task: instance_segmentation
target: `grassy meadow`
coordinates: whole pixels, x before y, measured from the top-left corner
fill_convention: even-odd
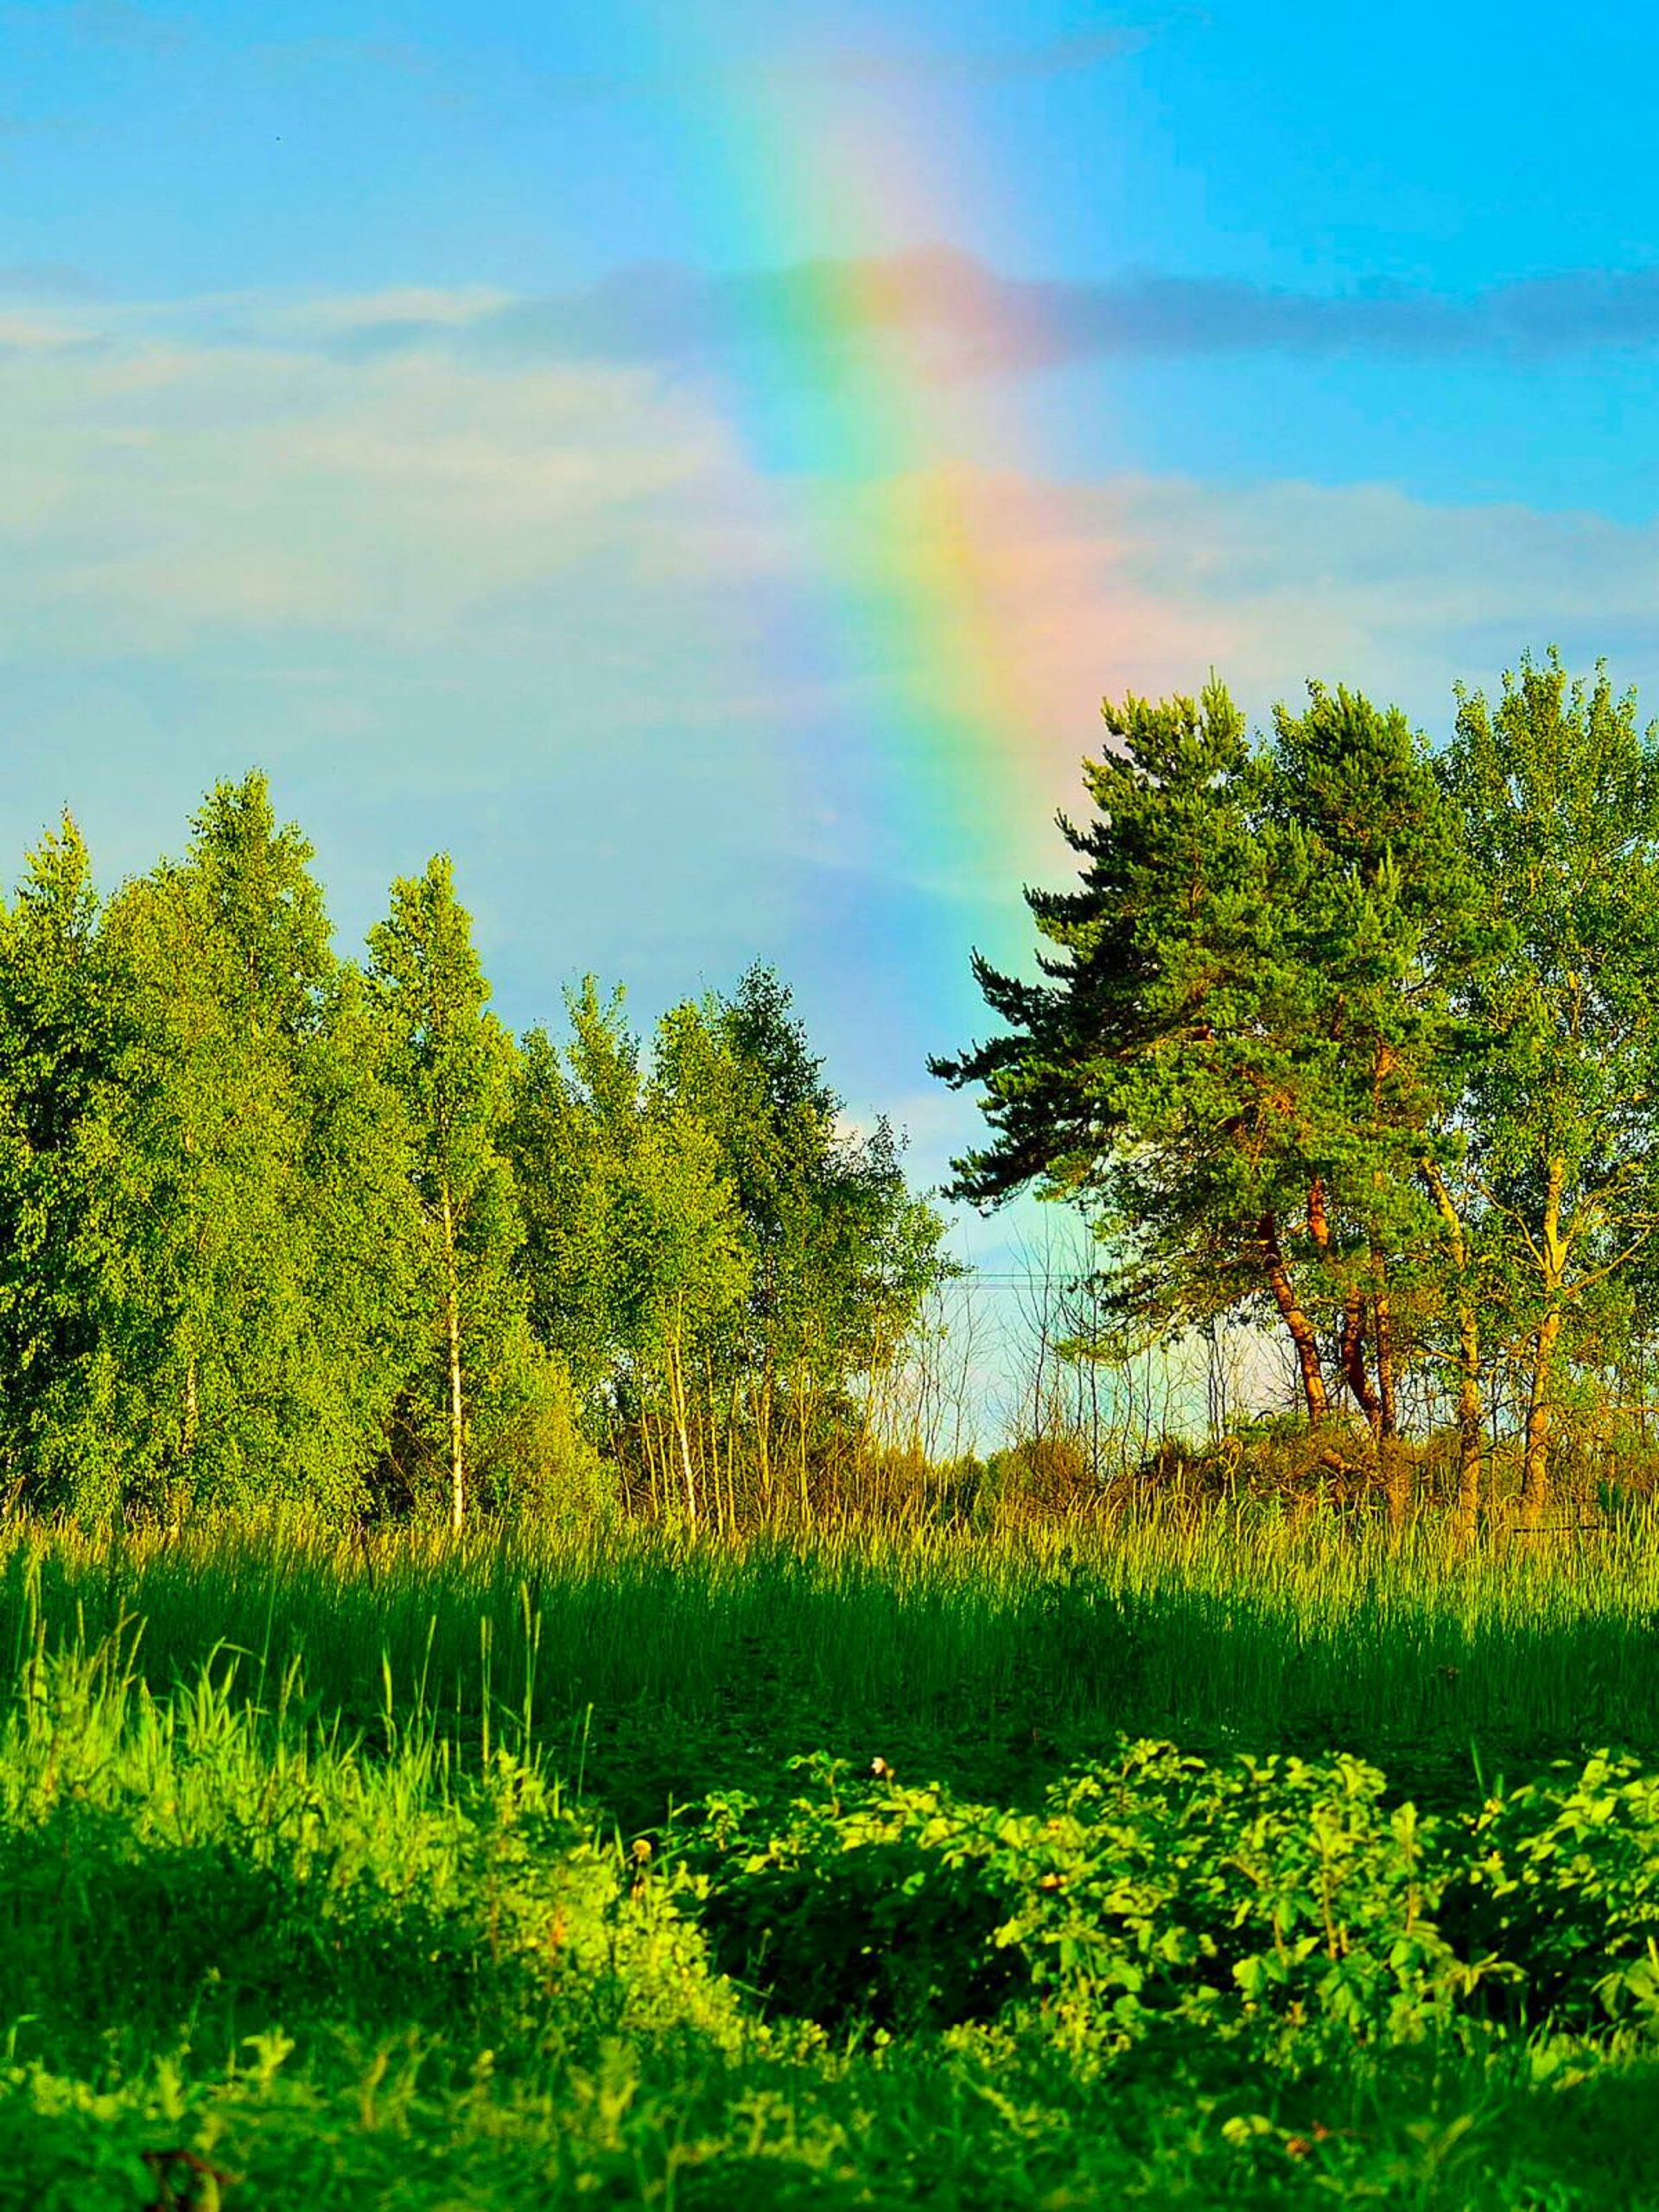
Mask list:
[[[1427,1522],[1395,1537],[1324,1517],[1241,1510],[973,1535],[846,1532],[717,1542],[629,1527],[584,1542],[342,1536],[276,1524],[173,1539],[12,1530],[2,1560],[0,2200],[41,2208],[894,2204],[1075,2208],[1103,2202],[1503,2207],[1659,2203],[1655,2031],[1659,2025],[1659,1550],[1646,1517],[1466,1555]]]

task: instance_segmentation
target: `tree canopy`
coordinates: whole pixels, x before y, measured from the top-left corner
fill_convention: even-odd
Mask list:
[[[979,1094],[990,1138],[956,1165],[955,1194],[988,1207],[1026,1188],[1083,1205],[1100,1240],[1106,1298],[1123,1319],[1166,1338],[1225,1320],[1282,1332],[1308,1425],[1340,1464],[1352,1428],[1384,1460],[1402,1427],[1404,1389],[1431,1427],[1454,1394],[1465,1516],[1476,1511],[1484,1422],[1507,1425],[1522,1441],[1527,1515],[1545,1510],[1552,1417],[1573,1386],[1573,1361],[1604,1362],[1642,1325],[1631,1297],[1656,1222],[1659,1081],[1654,1010],[1659,989],[1659,749],[1602,672],[1575,683],[1553,653],[1504,678],[1497,701],[1462,694],[1452,741],[1436,753],[1400,711],[1317,683],[1257,741],[1219,683],[1197,696],[1106,702],[1107,750],[1084,766],[1090,813],[1060,827],[1079,862],[1077,887],[1027,893],[1039,944],[1034,981],[975,963],[999,1032],[933,1069]]]
[[[857,1440],[863,1391],[902,1349],[937,1268],[940,1219],[907,1191],[891,1133],[849,1134],[781,982],[767,969],[664,1015],[650,1052],[592,983],[569,997],[568,1037],[514,1036],[489,1012],[489,987],[447,858],[396,884],[360,964],[338,954],[304,836],[277,821],[263,778],[210,791],[183,853],[99,899],[85,844],[70,820],[41,839],[0,923],[0,1484],[36,1511],[161,1520],[301,1500],[333,1515],[602,1514],[637,1487],[668,1515],[726,1521],[774,1504],[782,1439],[798,1487]]]

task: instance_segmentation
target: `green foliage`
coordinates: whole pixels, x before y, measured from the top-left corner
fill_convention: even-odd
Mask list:
[[[1654,1933],[1659,1923],[1659,1781],[1630,1759],[1596,1756],[1576,1774],[1568,1770],[1497,1795],[1483,1807],[1473,1830],[1478,1857],[1459,1872],[1454,1904],[1470,1941],[1525,1964],[1517,1979],[1516,2014],[1531,2024],[1562,2016],[1635,2023],[1649,2034],[1659,2031],[1659,1960]]]
[[[734,994],[672,1008],[660,1027],[655,1062],[664,1095],[708,1128],[718,1142],[722,1177],[737,1198],[752,1268],[746,1332],[728,1346],[728,1363],[800,1397],[833,1394],[891,1357],[911,1328],[922,1293],[938,1278],[941,1221],[906,1191],[891,1127],[882,1119],[867,1137],[842,1129],[842,1104],[826,1083],[785,987],[772,970],[756,967],[742,976]]]
[[[272,1728],[238,1694],[229,1659],[160,1703],[125,1681],[119,1647],[34,1656],[0,1739],[0,1834],[8,2017],[28,2013],[59,2050],[88,2064],[105,2037],[79,2045],[79,2024],[117,2020],[130,2055],[190,2033],[231,2045],[243,2010],[264,2004],[292,2036],[369,2028],[389,2016],[433,2033],[464,2020],[498,2046],[584,2043],[613,2032],[664,2032],[689,2019],[712,2033],[733,2032],[733,1998],[706,1974],[700,1941],[675,1910],[674,1884],[645,1877],[532,1768],[496,1749],[468,1771],[456,1771],[418,1712],[399,1717],[396,1755],[378,1761],[307,1725],[296,1675],[276,1685]],[[44,1916],[54,1928],[50,1952],[22,1939]]]
[[[1283,1321],[1295,1345],[1310,1422],[1318,1427],[1334,1409],[1317,1337],[1328,1312],[1388,1309],[1389,1265],[1422,1240],[1433,1218],[1415,1180],[1430,1129],[1447,1109],[1442,1067],[1445,987],[1433,978],[1433,949],[1460,946],[1464,893],[1456,842],[1422,744],[1402,716],[1315,685],[1301,717],[1280,709],[1274,748],[1252,747],[1229,694],[1214,682],[1201,698],[1106,704],[1112,748],[1084,766],[1094,815],[1065,831],[1081,863],[1078,890],[1027,893],[1044,950],[1040,982],[1027,984],[978,963],[976,975],[1007,1033],[934,1068],[954,1085],[981,1084],[994,1142],[958,1163],[957,1194],[993,1205],[1028,1185],[1082,1204],[1109,1251],[1108,1282],[1115,1313],[1157,1335],[1236,1315]],[[1342,1366],[1358,1411],[1386,1430],[1391,1350],[1378,1330],[1379,1397],[1349,1329]]]
[[[976,958],[975,976],[1007,1033],[933,1069],[954,1084],[982,1084],[992,1145],[957,1164],[959,1195],[990,1205],[1034,1182],[1047,1193],[1109,1206],[1115,1230],[1126,1223],[1149,1272],[1166,1270],[1172,1310],[1196,1317],[1238,1295],[1240,1260],[1227,1254],[1227,1229],[1251,1220],[1272,1197],[1274,1172],[1230,1138],[1236,1077],[1211,1052],[1213,1024],[1185,1018],[1198,959],[1213,957],[1216,988],[1254,995],[1267,987],[1259,931],[1273,925],[1251,817],[1262,780],[1236,709],[1219,684],[1203,696],[1154,704],[1131,696],[1107,721],[1117,747],[1085,768],[1096,817],[1088,826],[1063,825],[1083,864],[1082,890],[1027,893],[1039,936],[1053,949],[1041,982],[1025,983]],[[1203,1252],[1214,1244],[1228,1285],[1220,1284]],[[1109,1179],[1119,1170],[1135,1179],[1134,1192]]]
[[[92,1521],[123,1516],[171,1526],[302,1502],[337,1519],[465,1516],[471,1507],[543,1528],[605,1522],[646,1490],[657,1511],[695,1522],[775,1510],[767,1454],[784,1425],[806,1452],[859,1448],[861,1382],[899,1356],[938,1266],[941,1222],[906,1191],[891,1132],[851,1137],[777,978],[757,969],[732,996],[677,1007],[661,1024],[652,1062],[591,984],[569,1000],[570,1039],[512,1038],[487,1010],[490,992],[447,859],[396,883],[363,970],[337,957],[306,839],[278,821],[257,774],[208,793],[186,850],[100,902],[73,823],[42,840],[0,925],[0,1503]]]
[[[852,2016],[911,2027],[995,2017],[1012,2002],[1035,2004],[1058,2032],[1097,2044],[1142,2037],[1160,2018],[1224,2035],[1338,2029],[1361,2038],[1413,2039],[1445,2025],[1495,1964],[1459,1960],[1433,1918],[1449,1872],[1441,1829],[1408,1804],[1386,1807],[1382,1774],[1358,1760],[1244,1759],[1220,1768],[1144,1741],[1073,1775],[1031,1814],[960,1802],[936,1785],[908,1789],[881,1779],[856,1784],[832,1766],[818,1770],[814,1793],[794,1801],[781,1832],[747,1800],[716,1797],[687,1855],[715,1884],[709,1922],[746,1978],[766,1982],[778,2005],[833,2022]],[[1548,2024],[1594,2028],[1564,2005],[1541,2016]]]
[[[117,1130],[122,1085],[130,1078],[137,1020],[127,979],[100,930],[87,853],[74,824],[66,817],[60,832],[42,840],[11,909],[0,920],[0,1429],[9,1482],[35,1506],[49,1510],[70,1504],[108,1508],[121,1497],[133,1379],[123,1357],[136,1331],[135,1300],[123,1264],[130,1169]]]
[[[496,1522],[524,1529],[538,1539],[556,1533],[592,1537],[613,1529],[625,1502],[614,1465],[601,1455],[582,1429],[580,1404],[562,1362],[532,1344],[521,1357],[524,1394],[517,1408],[494,1426],[486,1451],[474,1462],[474,1494]]]
[[[591,978],[568,1002],[571,1036],[563,1052],[542,1031],[524,1039],[514,1114],[506,1135],[526,1224],[520,1267],[538,1336],[569,1365],[598,1433],[643,1456],[656,1506],[689,1520],[777,1512],[781,1498],[810,1491],[811,1455],[824,1436],[856,1436],[859,1386],[894,1362],[915,1329],[925,1293],[941,1275],[939,1217],[906,1190],[894,1138],[884,1122],[868,1138],[848,1134],[784,988],[769,970],[753,969],[728,1000],[716,995],[672,1007],[659,1024],[650,1060],[626,1024],[620,994],[602,1001]],[[741,1451],[747,1494],[739,1505],[734,1468]]]
[[[639,1046],[625,1025],[620,995],[602,1004],[591,978],[568,1002],[573,1036],[564,1056],[541,1031],[525,1039],[513,1120],[507,1134],[527,1224],[521,1267],[537,1332],[587,1391],[595,1427],[612,1437],[636,1425],[675,1438],[678,1463],[664,1488],[696,1516],[690,1408],[691,1391],[739,1313],[751,1276],[739,1212],[713,1132],[642,1072]]]
[[[512,1096],[515,1057],[511,1038],[486,1010],[489,989],[472,942],[470,918],[456,899],[450,861],[436,856],[421,878],[394,882],[390,915],[370,930],[368,987],[385,1077],[400,1103],[411,1141],[411,1184],[418,1213],[418,1313],[427,1357],[407,1380],[400,1399],[395,1449],[381,1477],[417,1508],[442,1495],[453,1528],[461,1528],[467,1504],[469,1466],[535,1397],[534,1363],[524,1302],[512,1265],[522,1237],[512,1175],[500,1146]]]
[[[1460,692],[1454,737],[1435,757],[1399,711],[1313,683],[1303,712],[1276,709],[1272,743],[1251,744],[1227,693],[1105,705],[1109,750],[1084,767],[1093,812],[1065,831],[1080,862],[1078,888],[1027,894],[1040,943],[1035,982],[976,967],[1002,1033],[934,1068],[953,1084],[979,1086],[992,1141],[957,1163],[957,1193],[988,1206],[1028,1187],[1080,1204],[1105,1245],[1109,1307],[1154,1338],[1227,1319],[1284,1326],[1324,1465],[1349,1464],[1339,1430],[1363,1421],[1398,1517],[1406,1504],[1398,1452],[1405,1384],[1422,1427],[1444,1421],[1455,1395],[1465,1537],[1478,1521],[1486,1408],[1497,1399],[1522,1437],[1523,1517],[1535,1527],[1546,1503],[1553,1427],[1595,1397],[1629,1398],[1624,1374],[1649,1357],[1644,1295],[1656,1211],[1656,995],[1659,993],[1659,785],[1654,740],[1605,677],[1573,683],[1554,653],[1504,678],[1497,702]]]
[[[274,1656],[282,1579],[305,1576],[302,1540],[213,1560],[190,1539],[88,1563],[86,1592],[150,1618],[93,1646],[60,1579],[80,1539],[28,1564],[16,1667],[0,1683],[0,2002],[12,2027],[0,2057],[0,2196],[69,2208],[480,2207],[607,2202],[749,2207],[949,2204],[1019,2212],[1111,2201],[1313,2206],[1334,2201],[1504,2212],[1655,2202],[1653,2006],[1639,1971],[1651,1916],[1656,1803],[1651,1769],[1607,1758],[1420,1815],[1359,1756],[1201,1758],[1145,1740],[1096,1751],[1026,1799],[798,1759],[764,1790],[715,1790],[652,1848],[558,1785],[524,1707],[497,1694],[446,1722],[446,1621],[427,1611],[425,1692],[390,1670],[365,1719],[343,1726],[334,1694]],[[516,1565],[412,1535],[320,1592],[314,1634],[353,1646],[359,1682],[401,1563],[411,1606],[456,1608],[470,1576],[505,1627]],[[702,1648],[731,1630],[728,1690],[807,1562],[681,1551],[675,1572],[702,1573]],[[235,1591],[268,1627],[264,1656],[207,1652]],[[197,1661],[177,1639],[152,1691],[138,1662],[183,1602],[196,1605]],[[991,1598],[1013,1555],[963,1550],[957,1605]],[[1076,1662],[1052,1610],[1024,1619],[1052,1688]],[[844,1633],[817,1639],[843,1686],[867,1654]],[[1077,1586],[1077,1562],[1051,1557],[1034,1589],[1050,1600]],[[907,1607],[950,1561],[917,1548]],[[643,1599],[673,1634],[667,1577]],[[1232,1603],[1248,1606],[1232,1549]]]
[[[31,1504],[83,1513],[146,1509],[170,1517],[302,1494],[341,1510],[353,1503],[404,1366],[401,1133],[374,1077],[354,981],[334,963],[304,841],[275,824],[263,781],[212,792],[185,857],[130,885],[100,914],[73,826],[37,854],[0,944],[0,1211],[11,1231],[0,1310],[9,1460]]]
[[[1483,1287],[1520,1355],[1526,1382],[1529,1503],[1541,1508],[1551,1420],[1561,1403],[1560,1356],[1587,1355],[1592,1364],[1630,1316],[1618,1294],[1659,1220],[1658,1030],[1653,1012],[1659,981],[1659,746],[1637,723],[1634,695],[1617,698],[1604,668],[1590,685],[1572,682],[1555,655],[1507,677],[1495,708],[1478,693],[1463,697],[1444,776],[1484,880],[1492,948],[1463,978],[1457,997],[1472,1039],[1463,1116],[1470,1133],[1467,1168],[1484,1213],[1489,1255]]]

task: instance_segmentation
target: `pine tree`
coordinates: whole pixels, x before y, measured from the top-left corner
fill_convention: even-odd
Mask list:
[[[957,1164],[957,1194],[988,1205],[1027,1186],[1082,1204],[1108,1245],[1111,1307],[1120,1318],[1165,1336],[1263,1307],[1289,1337],[1310,1429],[1322,1430],[1335,1415],[1328,1357],[1381,1444],[1397,1422],[1393,1255],[1420,1230],[1427,1205],[1414,1189],[1430,1125],[1441,1109],[1433,946],[1452,841],[1422,747],[1401,716],[1315,686],[1303,716],[1281,712],[1274,751],[1255,749],[1226,691],[1214,683],[1201,698],[1105,706],[1112,750],[1084,767],[1094,810],[1086,825],[1060,824],[1082,864],[1080,889],[1026,894],[1046,950],[1032,984],[976,963],[977,980],[1007,1032],[934,1069],[953,1084],[981,1084],[994,1142]]]
[[[1121,1319],[1167,1335],[1267,1299],[1290,1339],[1310,1428],[1323,1429],[1332,1413],[1318,1322],[1302,1274],[1319,1269],[1324,1240],[1317,1150],[1310,1154],[1309,1091],[1319,1090],[1324,1044],[1310,1028],[1305,965],[1306,855],[1300,833],[1271,821],[1266,806],[1268,772],[1225,689],[1213,682],[1199,700],[1107,702],[1104,718],[1115,747],[1084,768],[1094,810],[1086,825],[1059,825],[1082,864],[1077,891],[1026,893],[1045,950],[1036,983],[1006,976],[976,957],[976,977],[1006,1033],[931,1067],[953,1085],[979,1084],[994,1142],[957,1163],[954,1195],[992,1205],[1026,1186],[1082,1205],[1110,1249],[1111,1307]]]
[[[1475,885],[1426,743],[1398,709],[1379,710],[1358,693],[1311,683],[1302,714],[1276,709],[1267,803],[1269,816],[1300,841],[1306,1025],[1319,1079],[1309,1088],[1307,1151],[1317,1178],[1309,1214],[1338,1306],[1338,1369],[1389,1472],[1395,1510],[1402,1510],[1405,1462],[1395,1451],[1400,1372],[1416,1340],[1435,1337],[1449,1294],[1471,1330],[1473,1308],[1462,1295],[1468,1256],[1461,1216],[1451,1217],[1442,1163],[1457,1156],[1456,1124],[1463,1077],[1451,982],[1480,950]],[[1479,1339],[1464,1332],[1458,1353],[1465,1492],[1479,1484]]]

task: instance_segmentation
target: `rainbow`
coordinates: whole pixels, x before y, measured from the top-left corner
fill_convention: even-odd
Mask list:
[[[950,269],[948,257],[861,257],[856,239],[889,234],[895,205],[912,235],[948,236],[950,222],[942,184],[913,154],[929,143],[929,124],[883,92],[879,124],[850,122],[841,104],[812,127],[792,85],[785,104],[764,73],[709,69],[707,56],[676,55],[702,96],[698,153],[717,213],[709,251],[729,261],[733,238],[741,238],[749,269],[792,269],[787,298],[733,355],[741,363],[728,386],[735,430],[798,526],[804,516],[818,576],[814,638],[850,725],[866,731],[860,760],[838,762],[837,783],[851,770],[874,856],[931,895],[941,928],[962,943],[1011,902],[1058,798],[1054,767],[1076,752],[1053,728],[1053,687],[1039,664],[1042,626],[1031,621],[1030,549],[1057,539],[1036,475],[1010,460],[1022,443],[1007,386],[942,372],[925,313],[909,313],[901,289]],[[801,216],[830,206],[849,245],[844,259],[803,262]],[[956,334],[993,357],[1005,346],[1006,329],[961,330],[959,297]]]

